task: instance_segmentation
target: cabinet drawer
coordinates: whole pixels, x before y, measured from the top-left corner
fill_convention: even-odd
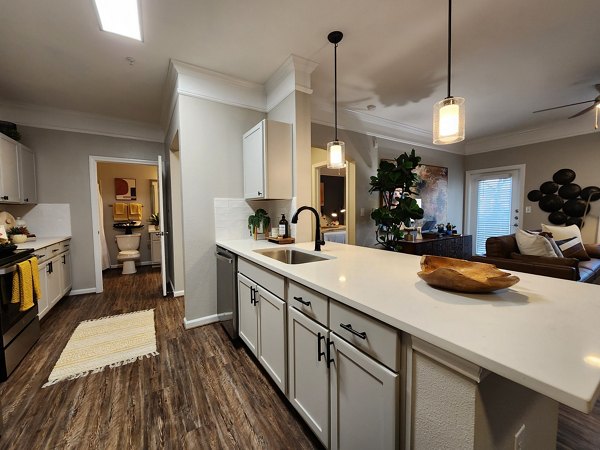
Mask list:
[[[399,334],[397,330],[344,305],[334,301],[330,301],[329,307],[330,315],[330,329],[337,334],[361,350],[395,371],[400,371],[400,345]]]
[[[62,253],[67,251],[70,250],[70,240],[66,240],[59,243],[58,243],[60,251],[58,253]],[[57,252],[55,252],[56,255]]]
[[[38,258],[38,264],[42,264],[41,263],[50,259],[49,248],[50,247],[44,247],[34,251],[34,255]]]
[[[328,322],[328,300],[326,296],[295,282],[290,280],[288,286],[288,293],[287,300],[289,304],[295,308],[326,327]]]
[[[238,272],[260,285],[272,293],[281,298],[285,298],[284,277],[261,267],[244,259],[240,258],[238,261]]]
[[[62,251],[61,248],[61,243],[57,243],[50,246],[46,247],[46,251],[48,256],[51,258],[58,255]]]

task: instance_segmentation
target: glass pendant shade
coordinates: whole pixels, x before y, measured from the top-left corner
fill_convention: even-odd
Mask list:
[[[440,145],[450,144],[460,142],[465,139],[465,106],[464,108],[465,99],[461,97],[449,97],[434,104],[433,118],[433,143]]]
[[[327,143],[327,168],[339,169],[345,167],[345,142],[335,140]]]

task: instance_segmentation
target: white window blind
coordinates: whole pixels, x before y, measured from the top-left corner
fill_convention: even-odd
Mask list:
[[[502,178],[497,178],[481,179],[477,181],[477,207],[476,244],[475,253],[479,255],[485,254],[485,242],[490,237],[511,234],[512,186],[512,177]]]

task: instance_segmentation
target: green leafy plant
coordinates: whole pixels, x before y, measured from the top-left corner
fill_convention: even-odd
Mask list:
[[[402,247],[402,243],[404,236],[403,225],[409,227],[411,219],[416,220],[423,218],[423,209],[419,207],[417,201],[410,195],[417,194],[416,186],[419,179],[418,175],[414,173],[414,169],[419,165],[421,158],[416,156],[414,148],[410,154],[405,153],[392,160],[382,160],[377,171],[377,176],[371,176],[369,193],[380,192],[383,200],[383,206],[374,210],[370,215],[377,227],[376,234],[377,243],[390,250],[399,251]]]
[[[160,224],[160,220],[159,213],[152,213],[148,219],[148,222],[153,225],[157,226]]]
[[[21,235],[19,234],[29,235],[29,231],[28,231],[27,227],[21,226],[14,226],[16,227],[12,227],[7,231],[7,235],[11,236],[14,235]]]
[[[269,229],[270,222],[270,218],[265,210],[260,208],[255,211],[256,212],[248,217],[248,227],[251,235],[255,235],[257,231],[261,229],[265,232]]]

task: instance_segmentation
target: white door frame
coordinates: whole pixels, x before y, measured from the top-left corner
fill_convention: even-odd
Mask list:
[[[97,162],[103,162],[125,164],[138,164],[158,166],[158,161],[146,160],[127,158],[110,157],[89,155],[90,186],[90,193],[92,217],[92,221],[94,258],[95,274],[95,293],[103,293],[103,285],[101,251],[99,235],[98,191],[97,186],[98,182],[97,171]]]
[[[518,165],[505,166],[465,171],[465,203],[464,224],[465,234],[472,235],[474,230],[471,229],[471,216],[472,212],[471,207],[472,197],[471,199],[472,187],[472,183],[473,175],[477,175],[481,174],[516,170],[519,174],[519,184],[520,194],[518,220],[519,227],[521,227],[523,222],[524,206],[524,196],[525,184],[526,164],[520,164]]]

